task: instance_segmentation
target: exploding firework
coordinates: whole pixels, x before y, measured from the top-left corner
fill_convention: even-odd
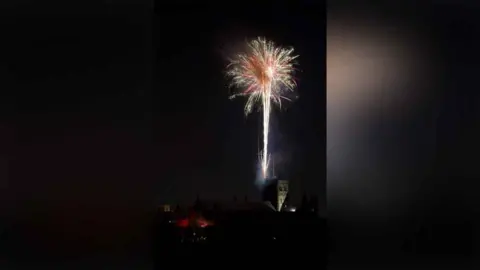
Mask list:
[[[288,91],[293,91],[296,85],[292,76],[294,69],[294,59],[298,57],[293,55],[293,48],[287,49],[276,47],[274,43],[261,38],[257,38],[247,44],[248,48],[246,53],[239,54],[232,60],[227,69],[227,73],[232,79],[232,85],[241,90],[230,97],[245,96],[248,98],[245,106],[245,115],[249,114],[255,106],[259,105],[259,109],[263,110],[263,150],[261,154],[261,164],[263,179],[267,178],[269,162],[268,147],[269,125],[271,109],[272,103],[281,107],[282,100],[290,100],[284,95]]]

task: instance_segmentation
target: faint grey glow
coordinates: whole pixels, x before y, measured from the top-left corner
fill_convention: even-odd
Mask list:
[[[425,60],[429,57],[423,53],[421,34],[405,24],[392,24],[378,20],[348,17],[332,17],[328,18],[327,37],[327,193],[329,205],[343,205],[353,211],[388,211],[388,206],[381,209],[380,205],[401,203],[408,189],[407,182],[395,181],[395,175],[391,175],[397,168],[393,169],[387,153],[378,153],[376,142],[366,140],[372,132],[382,132],[378,130],[372,130],[372,123],[383,122],[388,123],[417,109],[422,103],[430,78]]]

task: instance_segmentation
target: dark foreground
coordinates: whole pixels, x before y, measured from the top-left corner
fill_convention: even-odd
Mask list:
[[[78,231],[64,232],[55,227],[54,233],[47,233],[46,229],[34,229],[39,226],[22,226],[14,224],[4,228],[0,236],[0,269],[35,269],[39,268],[52,269],[162,269],[174,267],[202,266],[211,268],[247,266],[264,267],[284,266],[288,263],[312,263],[320,268],[326,265],[327,249],[326,222],[315,214],[242,211],[225,212],[205,214],[206,219],[213,221],[209,226],[180,226],[176,221],[180,218],[166,215],[157,217],[152,231],[146,229],[151,226],[140,226],[138,230],[144,232],[145,238],[133,239],[129,246],[115,244],[128,242],[123,237],[114,243],[115,238],[103,237],[86,226],[80,227]],[[115,225],[108,230],[115,231]]]
[[[182,228],[171,221],[171,217],[164,217],[159,220],[156,227],[155,239],[154,258],[156,269],[160,269],[174,260],[182,264],[198,263],[198,266],[217,267],[237,265],[247,265],[254,266],[258,263],[267,263],[268,267],[281,266],[288,262],[313,263],[318,266],[326,265],[327,250],[326,227],[326,222],[315,214],[303,213],[259,213],[244,211],[237,211],[216,215],[214,224],[203,228],[192,226]]]

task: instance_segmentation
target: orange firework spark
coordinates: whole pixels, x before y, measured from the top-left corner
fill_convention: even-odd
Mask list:
[[[239,54],[231,62],[228,67],[227,73],[232,79],[232,85],[240,89],[240,92],[231,96],[231,98],[238,96],[247,96],[248,98],[245,107],[245,114],[248,115],[256,104],[260,104],[263,111],[263,149],[261,161],[263,177],[267,179],[268,165],[268,145],[269,123],[272,102],[280,107],[282,98],[288,100],[284,95],[285,91],[293,91],[296,85],[292,76],[294,69],[294,59],[299,56],[292,56],[293,48],[287,49],[276,47],[274,43],[262,38],[258,38],[248,43],[248,52]]]

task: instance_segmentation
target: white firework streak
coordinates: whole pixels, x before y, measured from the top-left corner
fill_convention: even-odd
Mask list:
[[[248,97],[245,107],[245,115],[249,114],[257,104],[261,104],[261,108],[263,112],[263,150],[261,160],[262,171],[264,179],[268,177],[269,158],[268,151],[269,125],[272,102],[280,107],[282,99],[290,100],[284,96],[286,91],[294,91],[296,85],[293,78],[294,64],[293,60],[299,56],[292,56],[293,48],[287,49],[276,47],[274,43],[262,38],[258,38],[248,43],[248,49],[247,53],[239,54],[232,60],[227,68],[227,73],[232,79],[232,85],[242,90],[230,97],[244,96]]]

